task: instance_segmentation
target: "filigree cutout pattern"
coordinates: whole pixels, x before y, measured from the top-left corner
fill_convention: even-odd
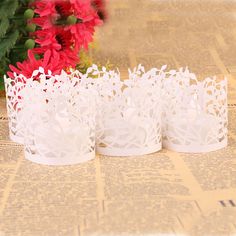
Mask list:
[[[144,68],[140,64],[133,72],[129,71],[129,79],[121,81],[119,71],[107,71],[104,67],[100,72],[95,64],[94,66],[90,68],[84,77],[88,82],[94,75],[96,79],[91,80],[99,95],[98,103],[96,137],[96,148],[99,154],[114,156],[119,156],[142,155],[155,152],[161,149],[161,95],[160,97],[161,80],[157,80],[157,76],[162,73],[156,69],[145,72]]]
[[[25,88],[22,92],[24,108],[22,114],[22,118],[25,123],[25,158],[37,163],[49,165],[66,165],[79,163],[87,161],[95,157],[95,101],[96,93],[89,89],[80,86],[80,79],[71,75],[68,76],[64,71],[61,75],[55,76],[45,74],[41,67],[40,72],[39,80],[28,79]]]
[[[161,150],[162,142],[165,148],[181,152],[206,152],[216,150],[227,146],[227,127],[228,123],[227,104],[227,79],[217,82],[216,77],[207,78],[203,81],[198,81],[195,75],[187,69],[173,70],[165,73],[166,65],[159,70],[154,68],[146,72],[144,67],[140,65],[132,71],[129,70],[129,78],[122,82],[119,71],[107,71],[104,67],[100,70],[95,64],[87,70],[86,74],[71,70],[69,74],[63,71],[60,75],[52,76],[50,71],[46,74],[42,68],[34,72],[31,79],[27,79],[20,75],[15,75],[15,79],[5,78],[10,132],[12,139],[19,141],[18,137],[24,138],[26,158],[38,163],[54,165],[62,165],[79,163],[94,158],[95,152],[95,138],[97,151],[102,154],[112,156],[122,156],[143,155]]]
[[[7,76],[4,77],[6,94],[6,102],[8,115],[9,123],[9,135],[11,140],[20,144],[24,144],[24,129],[23,122],[20,118],[18,114],[21,113],[22,109],[22,97],[20,94],[25,85],[26,78],[22,75],[18,75],[14,74],[15,78],[14,79],[6,77]]]
[[[166,148],[181,152],[205,152],[217,150],[226,146],[227,146],[227,125],[228,121],[227,106],[227,79],[217,82],[216,77],[206,79],[202,81],[198,81],[194,73],[190,73],[188,69],[181,69],[178,71],[172,70],[167,73],[166,77],[163,81],[163,127],[163,146]]]

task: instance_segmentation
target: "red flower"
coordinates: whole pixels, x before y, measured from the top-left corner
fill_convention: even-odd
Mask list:
[[[54,1],[55,5],[55,8],[58,14],[62,17],[67,17],[73,14],[74,10],[72,7],[71,3],[69,2],[71,1],[66,0],[62,1],[64,0],[56,0]]]
[[[45,17],[40,17],[34,18],[28,22],[35,24],[43,29],[49,29],[53,27],[54,26],[54,22],[55,22],[53,18],[54,17],[43,16]]]
[[[63,46],[62,46],[60,42],[58,42],[56,38],[56,34],[55,29],[53,30],[39,30],[34,33],[35,38],[36,36],[35,42],[39,44],[40,48],[34,48],[37,50],[41,50],[41,53],[43,53],[48,50],[46,49],[53,50],[61,50]]]
[[[63,69],[70,67],[75,67],[79,62],[79,52],[82,47],[87,48],[89,43],[93,40],[93,35],[95,30],[95,26],[102,24],[104,17],[104,0],[36,0],[31,4],[37,16],[28,22],[36,24],[39,28],[41,28],[30,34],[34,37],[37,47],[30,51],[28,60],[21,63],[17,63],[18,68],[11,65],[10,69],[14,72],[25,75],[27,77],[31,77],[33,71],[38,69],[41,65],[46,71],[49,69],[54,73],[58,73]],[[38,54],[45,59],[36,60],[33,54]],[[9,77],[14,77],[13,72],[8,72]]]
[[[55,8],[55,1],[51,0],[52,1],[44,0],[36,0],[33,4],[32,2],[32,6],[36,7],[35,8],[34,12],[38,14],[39,14],[40,18],[41,17],[47,16],[56,17],[58,14]]]
[[[106,20],[108,16],[106,15],[108,15],[106,10],[105,7],[106,4],[105,3],[106,0],[92,0],[92,4],[95,8],[97,11],[97,13],[100,19],[104,21]]]
[[[56,27],[50,30],[44,30],[35,32],[35,35],[37,39],[35,41],[41,46],[31,50],[35,53],[40,55],[45,53],[45,52],[49,50],[51,51],[54,57],[57,53],[60,59],[60,60],[64,61],[64,65],[67,67],[71,66],[75,67],[79,61],[78,52],[78,51],[73,48],[74,43],[73,40],[71,33],[68,31],[64,31],[62,27]]]
[[[75,40],[74,41],[74,47],[76,51],[79,51],[81,47],[87,49],[90,42],[92,42],[93,38],[93,35],[95,31],[93,25],[89,22],[84,22],[86,23],[67,26],[66,28],[73,36]]]
[[[30,49],[28,52],[28,59],[22,62],[23,63],[18,62],[17,65],[18,69],[12,65],[9,66],[11,70],[7,73],[9,77],[14,78],[15,78],[14,73],[14,72],[19,75],[21,74],[25,76],[26,78],[30,78],[31,77],[34,70],[38,70],[40,68],[38,67],[43,67],[46,73],[50,70],[54,76],[55,75],[60,74],[63,68],[64,68],[64,64],[57,55],[53,56],[51,56],[51,52],[49,51],[46,52],[43,59],[37,60],[35,58],[33,53]]]
[[[69,31],[73,37],[72,40],[73,41],[72,45],[78,50],[82,47],[87,48],[89,43],[92,41],[94,32],[95,30],[95,26],[103,24],[98,14],[99,11],[98,8],[94,7],[94,3],[90,0],[66,0],[62,1],[56,0],[52,1],[44,0],[39,0],[34,3],[36,13],[40,16],[31,20],[32,23],[34,23],[42,28],[42,30],[51,30],[58,27],[60,25],[65,31]],[[66,21],[68,16],[74,16],[77,20],[76,24],[66,25]]]
[[[32,19],[31,22],[36,24],[42,28],[43,29],[47,29],[53,27],[56,23],[57,25],[57,20],[68,17],[69,15],[73,14],[73,10],[69,1],[57,0],[50,0],[52,1],[44,0],[37,0],[31,5],[36,8],[35,9],[35,13],[36,13],[40,16]]]
[[[82,47],[87,48],[89,43],[92,41],[94,32],[95,30],[95,26],[101,25],[102,23],[97,13],[97,10],[92,6],[92,2],[91,1],[71,0],[70,1],[74,10],[74,14],[76,18],[80,21],[79,23],[70,25],[64,29],[69,30],[74,37],[75,39],[75,48],[79,48]]]
[[[33,18],[31,21],[31,23],[33,23],[39,26],[43,29],[47,29],[53,27],[53,26],[58,18],[60,17],[58,13],[55,8],[55,3],[54,1],[40,0],[36,0],[35,2],[30,5],[36,9],[33,11],[39,15],[39,17]]]

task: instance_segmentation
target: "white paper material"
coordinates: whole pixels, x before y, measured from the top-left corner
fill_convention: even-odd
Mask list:
[[[11,140],[20,144],[24,144],[24,128],[22,120],[19,118],[19,114],[22,110],[22,97],[21,92],[25,85],[25,82],[26,78],[22,75],[16,75],[15,73],[15,79],[4,77],[5,86],[6,94],[7,109],[9,122],[9,135]]]
[[[95,66],[88,70],[90,74],[94,74],[98,77],[93,82],[99,94],[97,115],[96,138],[96,149],[98,153],[113,156],[122,156],[143,155],[159,151],[162,147],[161,140],[161,80],[156,79],[159,71],[155,69],[145,72],[144,68],[140,65],[132,72],[130,71],[129,79],[121,81],[119,73],[114,71],[106,71],[105,67],[101,72]],[[90,75],[86,74],[88,80]]]
[[[25,124],[24,145],[25,143],[25,155],[26,159],[37,163],[49,165],[69,165],[84,162],[95,158],[95,98],[91,91],[79,85],[79,79],[73,80],[71,77],[64,73],[58,76],[51,76],[41,73],[40,78],[36,81],[32,79],[28,79],[25,87],[22,92],[23,96],[23,111],[22,118]]]
[[[42,137],[51,137],[45,134],[51,125],[54,129],[55,136],[61,133],[66,140],[72,137],[78,138],[75,133],[70,133],[79,125],[79,121],[72,121],[70,116],[78,116],[70,106],[76,106],[79,92],[78,87],[87,90],[88,96],[83,98],[84,106],[80,111],[80,116],[87,116],[87,109],[90,105],[89,97],[91,91],[98,93],[97,108],[92,111],[96,124],[96,149],[101,154],[115,156],[123,156],[142,155],[159,151],[162,147],[162,137],[164,148],[180,152],[207,152],[217,150],[227,146],[227,126],[228,122],[227,107],[227,79],[217,82],[216,77],[208,78],[201,82],[197,80],[196,76],[187,69],[183,70],[164,72],[165,66],[159,70],[154,68],[146,72],[143,66],[139,65],[134,71],[129,70],[129,79],[122,81],[118,71],[107,71],[104,67],[99,71],[98,66],[94,65],[84,75],[77,71],[72,71],[69,75],[64,72],[58,76],[45,75],[42,67],[34,72],[32,78],[28,79],[16,75],[15,81],[5,78],[7,91],[7,103],[9,118],[10,136],[12,140],[22,142],[24,127],[23,122],[33,112],[35,118],[37,113],[41,115],[42,120],[48,126]],[[89,137],[89,132],[82,134],[82,137]],[[24,104],[24,95],[29,100]],[[54,149],[56,145],[51,145],[48,149]],[[24,106],[28,106],[28,110],[24,112]],[[30,127],[37,127],[37,122]],[[37,133],[42,133],[43,127]],[[80,132],[84,129],[81,125]],[[65,148],[71,145],[68,143]],[[63,142],[58,146],[63,146]],[[85,129],[89,130],[89,126]]]
[[[196,76],[188,71],[188,69],[184,70],[180,69],[179,71],[172,71],[171,73],[167,73],[165,78],[163,80],[163,96],[163,145],[165,148],[180,152],[206,152],[218,150],[227,146],[227,129],[228,121],[227,98],[227,79],[222,80],[218,83],[216,78],[207,78],[201,82],[197,80]]]

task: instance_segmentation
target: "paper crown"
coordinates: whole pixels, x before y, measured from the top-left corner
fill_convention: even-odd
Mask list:
[[[216,77],[206,79],[202,81],[198,81],[194,73],[190,73],[188,69],[185,70],[181,69],[178,72],[173,70],[167,73],[166,77],[163,81],[163,93],[162,97],[163,101],[163,115],[162,119],[163,139],[163,145],[165,148],[181,152],[208,152],[223,148],[227,145],[227,125],[228,121],[227,108],[227,82],[226,78],[218,83]]]
[[[158,73],[157,69],[153,69],[147,72],[144,71],[144,67],[140,66],[129,73],[129,79],[121,81],[119,71],[107,71],[104,67],[100,72],[95,64],[93,67],[89,69],[86,76],[84,77],[89,78],[89,74],[97,77],[92,82],[99,94],[98,104],[96,134],[96,148],[99,154],[114,156],[120,156],[141,155],[155,152],[161,149],[161,98],[160,93],[161,85],[156,78]]]
[[[8,115],[9,133],[10,139],[15,142],[22,144],[24,143],[24,127],[19,115],[22,111],[22,98],[20,94],[25,85],[25,82],[26,78],[22,75],[16,75],[15,73],[15,77],[14,79],[4,76],[5,87],[6,95],[6,102]]]
[[[79,79],[63,72],[61,75],[54,76],[45,74],[42,68],[40,68],[40,75],[38,80],[28,79],[25,87],[22,93],[24,110],[23,108],[22,118],[27,125],[25,125],[25,158],[37,163],[49,165],[67,165],[79,163],[87,161],[95,157],[95,101],[92,91],[79,85]]]

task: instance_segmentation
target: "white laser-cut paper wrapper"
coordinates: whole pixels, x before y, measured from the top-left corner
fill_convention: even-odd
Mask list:
[[[14,79],[6,77],[7,76],[4,77],[6,96],[6,102],[8,115],[9,129],[9,136],[11,140],[20,144],[24,144],[24,128],[22,120],[21,120],[19,115],[22,111],[22,97],[21,92],[25,85],[26,78],[22,75],[19,75],[15,74],[14,73],[15,77]]]
[[[64,72],[58,76],[46,76],[41,69],[40,82],[31,80],[28,80],[24,93],[24,106],[23,119],[25,123],[25,155],[26,159],[40,164],[53,165],[69,165],[84,162],[95,158],[95,98],[96,94],[92,91],[80,86],[78,78],[70,77]]]
[[[181,152],[195,152],[193,153],[214,151],[223,148],[227,145],[227,126],[228,122],[227,99],[227,78],[218,82],[216,77],[211,78],[207,78],[201,82],[197,80],[196,76],[187,69],[181,69],[178,71],[171,70],[163,81],[163,145],[165,148]]]
[[[156,79],[157,73],[156,69],[151,70],[145,74],[144,68],[140,66],[132,72],[130,71],[129,80],[121,81],[119,73],[114,71],[107,71],[104,67],[100,72],[95,65],[93,67],[88,70],[87,77],[89,73],[98,78],[93,80],[93,82],[99,94],[99,107],[97,116],[96,139],[96,149],[98,153],[111,156],[123,156],[142,155],[155,152],[161,150],[161,109],[160,84],[158,84]]]

